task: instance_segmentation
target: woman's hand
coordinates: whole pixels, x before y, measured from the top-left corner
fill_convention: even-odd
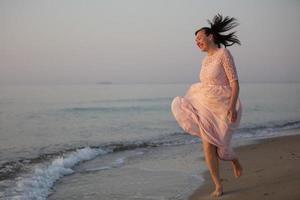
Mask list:
[[[232,123],[236,121],[237,117],[237,113],[235,107],[230,107],[227,112],[227,115]]]

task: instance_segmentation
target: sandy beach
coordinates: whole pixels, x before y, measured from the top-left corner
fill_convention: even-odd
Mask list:
[[[159,200],[170,199],[182,200],[187,199],[191,200],[214,199],[270,199],[274,200],[278,199],[293,200],[299,199],[300,195],[300,135],[294,135],[260,140],[254,144],[248,144],[235,148],[244,169],[243,176],[237,179],[233,177],[231,162],[220,161],[220,172],[223,184],[224,196],[217,198],[209,197],[210,192],[214,189],[210,178],[207,169],[203,168],[204,160],[200,153],[202,149],[201,143],[187,145],[153,148],[145,150],[141,157],[130,156],[138,152],[132,151],[123,152],[123,157],[126,152],[127,159],[126,163],[123,167],[109,170],[96,170],[104,160],[94,160],[80,165],[75,169],[78,173],[63,178],[57,183],[53,189],[53,193],[49,197],[50,200],[69,199],[98,199],[102,200],[123,199],[135,199],[146,200],[155,199]],[[116,153],[115,158],[120,157]],[[205,180],[202,179],[203,173]]]
[[[244,169],[244,173],[242,177],[236,179],[233,176],[231,163],[227,162],[220,162],[220,172],[224,189],[224,196],[217,198],[213,198],[208,195],[214,188],[208,173],[205,174],[206,183],[189,198],[190,200],[211,199],[233,199],[254,200],[252,199],[293,200],[300,199],[300,135],[295,136],[287,136],[269,139],[265,139],[258,144],[239,147],[237,151]]]

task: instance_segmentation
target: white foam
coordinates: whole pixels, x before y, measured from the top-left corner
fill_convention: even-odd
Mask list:
[[[144,155],[144,152],[143,151],[140,151],[136,152],[136,155]]]
[[[235,134],[233,135],[233,139],[238,140],[255,140],[260,139],[277,137],[281,136],[296,135],[298,134],[298,128],[296,127],[285,127],[281,128],[266,128],[262,130],[259,130],[253,133],[247,133]]]
[[[80,162],[90,160],[94,158],[99,155],[105,154],[108,152],[99,148],[97,149],[92,149],[89,147],[85,147],[87,148],[80,149],[70,154],[65,157],[60,157],[52,161],[48,166],[40,167],[36,167],[33,172],[33,173],[26,177],[19,177],[15,188],[11,189],[12,190],[7,193],[8,199],[17,200],[23,200],[32,199],[41,200],[45,200],[49,194],[50,189],[57,180],[66,175],[73,173],[72,167],[73,167]]]
[[[125,162],[126,157],[119,157],[121,158],[117,158],[113,164],[113,167],[121,167]]]
[[[104,167],[91,168],[84,170],[87,172],[99,171],[103,170],[107,170],[113,168],[110,166],[102,166]]]
[[[121,158],[117,158],[110,166],[104,166],[93,168],[86,169],[85,172],[92,172],[97,171],[106,170],[114,168],[122,167],[122,166],[125,162],[126,157],[119,157]]]
[[[90,168],[85,170],[86,172],[90,172],[104,170],[115,168],[121,167],[125,162],[126,157],[119,157],[121,158],[117,158],[110,166],[103,166],[94,168]]]

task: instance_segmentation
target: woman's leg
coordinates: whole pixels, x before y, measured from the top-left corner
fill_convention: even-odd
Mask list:
[[[242,174],[243,169],[238,159],[234,159],[233,161],[232,159],[232,164],[235,177],[237,178],[241,176]]]
[[[211,144],[205,140],[202,139],[202,141],[205,157],[206,162],[211,176],[216,188],[215,187],[215,191],[210,195],[215,196],[221,196],[223,192],[222,189],[222,187],[219,175],[219,161],[217,157],[217,147]]]

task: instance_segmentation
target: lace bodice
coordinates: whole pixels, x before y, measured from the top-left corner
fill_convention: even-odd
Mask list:
[[[211,85],[230,85],[230,81],[231,82],[235,80],[238,80],[238,77],[235,65],[234,60],[229,50],[225,48],[219,48],[213,55],[209,56],[208,55],[203,59],[200,73],[199,77],[201,82],[204,83]]]

